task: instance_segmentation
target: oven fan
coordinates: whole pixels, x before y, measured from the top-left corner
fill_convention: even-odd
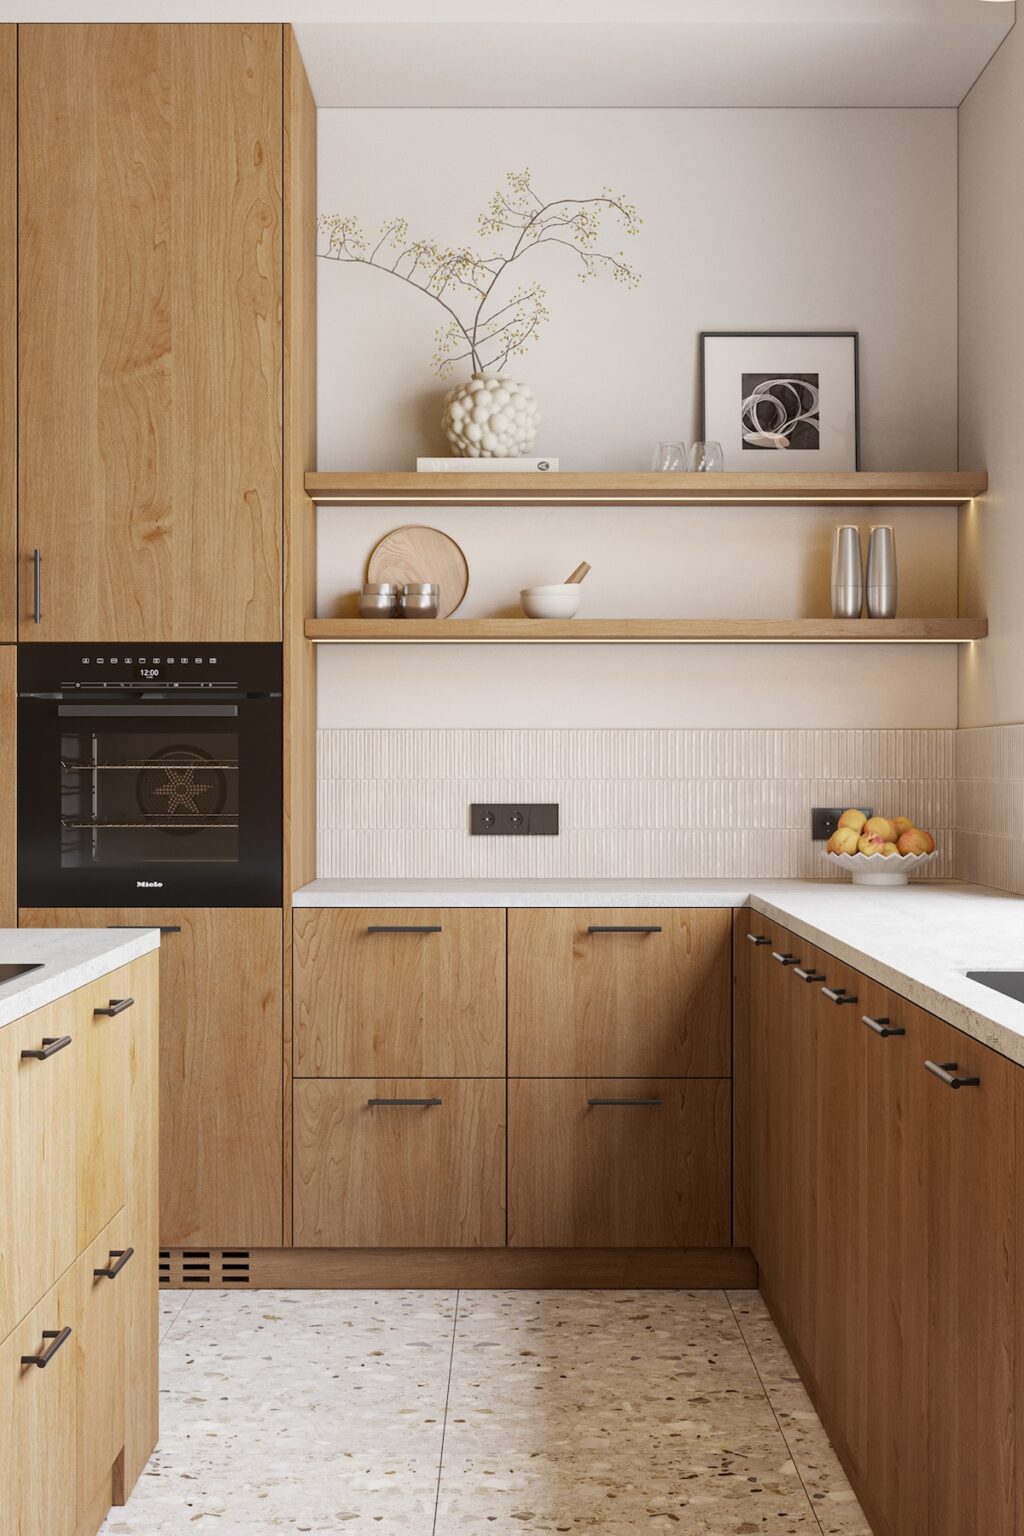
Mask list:
[[[214,760],[198,748],[167,747],[151,754],[146,768],[140,771],[136,784],[136,798],[140,812],[148,819],[161,819],[161,827],[169,836],[186,837],[205,830],[205,825],[166,826],[178,816],[184,821],[211,818],[222,812],[227,799],[227,780],[222,770],[210,766]]]

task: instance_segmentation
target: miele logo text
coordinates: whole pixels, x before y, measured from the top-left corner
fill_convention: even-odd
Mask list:
[[[148,888],[163,889],[163,881],[154,881],[136,880],[136,888]]]

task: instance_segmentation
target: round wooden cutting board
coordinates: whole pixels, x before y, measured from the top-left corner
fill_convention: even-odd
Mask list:
[[[439,618],[447,618],[459,607],[468,589],[469,573],[467,560],[459,545],[442,531],[428,527],[409,525],[392,530],[373,549],[367,568],[367,581],[396,583],[433,582],[440,586]]]

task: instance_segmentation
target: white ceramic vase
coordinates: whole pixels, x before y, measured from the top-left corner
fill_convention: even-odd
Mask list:
[[[475,373],[469,380],[456,386],[447,394],[442,425],[454,456],[477,458],[501,458],[527,456],[533,447],[540,419],[533,393],[529,386],[511,381],[495,374]]]

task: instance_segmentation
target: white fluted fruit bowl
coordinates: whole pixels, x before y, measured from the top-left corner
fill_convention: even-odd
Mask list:
[[[926,854],[890,855],[845,854],[826,853],[824,857],[828,863],[849,871],[854,884],[874,886],[898,886],[907,884],[911,875],[935,860],[939,855],[937,850]]]

